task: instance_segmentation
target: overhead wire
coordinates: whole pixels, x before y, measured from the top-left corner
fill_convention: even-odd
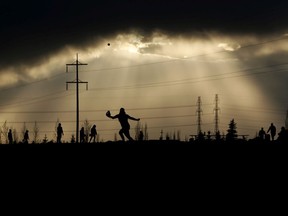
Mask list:
[[[283,69],[266,71],[262,71],[246,74],[238,74],[238,73],[246,71],[250,71],[247,69],[244,70],[235,72],[225,73],[213,75],[204,76],[196,78],[182,79],[183,80],[164,81],[155,83],[155,82],[151,83],[132,85],[121,86],[115,87],[108,87],[102,88],[104,87],[94,88],[90,88],[91,91],[116,90],[123,89],[148,88],[157,87],[159,87],[177,85],[187,84],[203,82],[219,80],[233,78],[244,77],[258,75],[268,73],[272,73],[287,72],[288,70],[288,69]],[[249,70],[257,70],[253,68],[252,68]],[[231,76],[225,76],[227,75],[233,75]],[[288,63],[285,63],[285,65],[288,64]]]
[[[33,110],[29,111],[4,111],[0,113],[11,114],[43,114],[50,113],[48,114],[57,113],[73,113],[76,111],[74,110],[46,110],[48,111],[43,110],[39,111],[40,110]],[[140,111],[147,110],[156,110],[158,109],[163,110],[168,109],[172,109],[189,108],[196,107],[196,105],[179,105],[177,106],[167,106],[149,107],[144,107],[140,108],[138,107],[132,108],[134,107],[128,108],[125,109],[128,110],[135,111],[140,110]],[[91,110],[80,110],[81,113],[98,112],[105,112],[108,110],[100,109],[93,109]],[[203,106],[208,106],[213,105],[208,103],[206,105],[204,102]],[[119,111],[119,109],[110,109],[110,111]]]
[[[188,60],[197,57],[201,57],[215,54],[224,53],[231,53],[231,51],[225,50],[222,50],[214,52],[199,54],[183,58],[179,58],[179,57],[172,59],[164,61],[158,61],[142,64],[138,64],[127,66],[119,67],[103,68],[97,69],[83,70],[83,72],[89,72],[102,71],[113,70],[126,69],[130,68],[147,66],[152,65],[167,63],[176,62],[174,61]],[[274,42],[288,39],[287,35],[286,36],[280,37],[265,41],[257,43],[249,44],[241,46],[241,48],[237,50],[236,50],[232,52],[241,51],[241,49],[249,48],[251,47],[258,46]]]
[[[288,63],[282,63],[278,64],[268,65],[265,66],[245,69],[232,72],[225,73],[205,76],[196,78],[190,78],[186,79],[176,80],[157,82],[148,83],[144,84],[132,85],[113,87],[98,88],[90,88],[91,91],[104,90],[112,90],[141,88],[145,88],[158,87],[172,85],[186,84],[193,83],[209,81],[217,80],[221,79],[234,78],[242,76],[248,76],[274,72],[283,72],[284,69],[276,71],[263,71],[257,72],[250,74],[243,74],[235,76],[223,77],[223,76],[240,73],[241,72],[245,72],[253,70],[264,69],[268,67],[272,67],[281,66],[287,65]],[[277,41],[288,39],[288,37],[280,37],[282,38],[278,38],[254,44],[250,44],[242,46],[240,50],[244,48],[247,48],[261,45]],[[181,60],[185,60],[191,58],[208,55],[221,53],[222,52],[231,52],[226,50],[222,50],[222,51],[215,52],[197,55],[196,55],[186,58],[181,59]],[[56,74],[50,78],[46,78],[42,80],[38,80],[26,84],[22,84],[21,86],[25,86],[54,78],[64,74]],[[145,64],[136,65],[128,66],[129,67],[143,66],[145,65],[162,63],[171,62],[171,60],[169,61],[164,61]],[[57,97],[51,99],[62,98],[58,95]],[[37,98],[34,98],[30,100],[36,100],[37,103]],[[219,77],[214,79],[208,79],[214,77]],[[46,99],[41,99],[40,100],[38,96],[39,101],[42,101]],[[45,97],[48,95],[45,95],[41,97]],[[61,96],[64,97],[67,95],[63,95],[65,96]],[[175,59],[178,60],[180,59]],[[112,68],[115,69],[117,68]]]

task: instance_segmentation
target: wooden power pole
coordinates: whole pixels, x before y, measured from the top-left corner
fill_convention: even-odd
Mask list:
[[[84,64],[79,62],[78,57],[78,52],[76,55],[76,62],[71,64],[66,64],[66,72],[68,72],[69,65],[70,66],[76,67],[76,79],[74,81],[70,81],[66,82],[66,90],[68,90],[68,84],[76,84],[76,143],[79,143],[79,109],[79,84],[81,84],[85,83],[86,85],[86,90],[88,90],[88,82],[84,82],[79,80],[79,76],[78,74],[79,70],[79,66],[83,65],[87,65],[89,64]]]

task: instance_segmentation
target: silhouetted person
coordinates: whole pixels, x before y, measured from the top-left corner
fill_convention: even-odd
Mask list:
[[[82,127],[80,131],[80,143],[84,143],[85,141],[85,136],[86,136],[84,131],[84,127]]]
[[[96,125],[94,124],[91,129],[90,133],[90,137],[89,144],[91,141],[93,137],[93,142],[95,143],[96,136],[97,134]]]
[[[12,131],[13,130],[9,129],[8,136],[9,144],[13,144],[13,140]]]
[[[28,144],[29,136],[29,132],[27,129],[24,135],[23,143],[26,144]]]
[[[281,127],[281,130],[278,134],[278,139],[277,140],[281,142],[287,142],[288,140],[288,131],[284,128],[286,127]]]
[[[219,131],[217,131],[215,135],[215,139],[218,141],[222,140],[221,139],[221,136]]]
[[[209,140],[210,142],[211,138],[211,132],[209,130],[207,133],[207,140]]]
[[[265,136],[266,134],[262,126],[261,130],[260,130],[258,135],[259,135],[260,140],[265,140]]]
[[[204,134],[201,130],[198,134],[197,139],[199,141],[204,141],[205,139],[205,132]]]
[[[57,143],[61,143],[62,134],[63,136],[64,134],[63,129],[61,125],[61,123],[59,123],[57,129]]]
[[[267,132],[267,133],[271,132],[270,133],[272,140],[273,142],[274,140],[274,138],[276,134],[276,128],[273,124],[272,122]]]
[[[137,118],[132,117],[127,114],[126,113],[124,108],[121,108],[119,112],[120,113],[114,116],[111,116],[110,110],[106,112],[106,116],[112,119],[114,119],[118,118],[118,119],[120,123],[122,128],[121,129],[119,132],[119,134],[122,139],[122,141],[126,141],[125,140],[124,134],[130,141],[133,141],[133,139],[130,135],[129,129],[130,131],[130,125],[128,121],[128,119],[136,121],[140,121],[140,118],[135,119]]]

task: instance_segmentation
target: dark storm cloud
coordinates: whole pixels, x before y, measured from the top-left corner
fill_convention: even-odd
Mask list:
[[[288,16],[287,11],[288,1],[230,1],[226,0],[218,1],[209,1],[205,0],[199,1],[185,0],[171,1],[163,0],[130,1],[126,0],[116,1],[103,0],[91,1],[84,0],[80,1],[69,0],[71,1],[31,1],[15,2],[9,1],[0,3],[1,33],[1,54],[0,63],[2,67],[9,66],[16,66],[20,64],[35,64],[45,57],[62,48],[66,45],[72,45],[79,46],[87,44],[97,37],[105,37],[119,32],[128,31],[132,29],[139,29],[144,34],[157,29],[173,34],[182,34],[194,32],[211,31],[216,31],[224,33],[239,34],[271,34],[286,31]]]

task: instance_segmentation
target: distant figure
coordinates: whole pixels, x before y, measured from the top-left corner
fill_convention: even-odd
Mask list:
[[[281,130],[278,134],[278,139],[277,140],[281,142],[285,142],[285,144],[288,140],[288,132],[285,128],[284,126],[280,128],[282,129]]]
[[[13,140],[12,131],[13,130],[9,129],[8,136],[9,144],[13,144]]]
[[[272,136],[272,141],[274,141],[274,138],[276,134],[276,128],[273,124],[272,122],[267,132],[268,134],[270,131],[271,138]]]
[[[219,131],[217,131],[215,135],[215,139],[218,141],[222,140],[221,139],[221,135]]]
[[[27,129],[24,135],[23,143],[26,144],[28,144],[29,136],[29,132]]]
[[[160,135],[161,133],[159,140],[163,140],[163,130],[161,130]]]
[[[93,137],[93,142],[95,143],[96,136],[97,134],[96,125],[94,124],[91,129],[90,133],[90,137],[89,144],[91,141]]]
[[[211,138],[211,132],[209,130],[207,133],[207,140],[209,140],[210,142]]]
[[[259,135],[260,140],[265,140],[265,136],[266,134],[262,126],[261,130],[260,130],[258,135]]]
[[[57,129],[57,143],[61,143],[62,134],[63,136],[64,134],[63,129],[61,125],[61,123],[59,123]]]
[[[80,143],[84,143],[85,141],[85,136],[86,136],[84,131],[84,127],[82,127],[80,131]]]
[[[119,133],[120,137],[121,135],[122,141],[126,141],[125,140],[124,134],[130,141],[133,141],[133,139],[130,135],[129,129],[130,131],[130,126],[128,120],[128,119],[136,121],[140,121],[140,118],[135,119],[137,118],[132,117],[127,114],[126,113],[124,108],[121,108],[119,112],[120,113],[114,116],[111,116],[110,110],[106,112],[106,116],[112,119],[114,119],[118,118],[118,119],[120,123],[122,128],[120,129]]]

